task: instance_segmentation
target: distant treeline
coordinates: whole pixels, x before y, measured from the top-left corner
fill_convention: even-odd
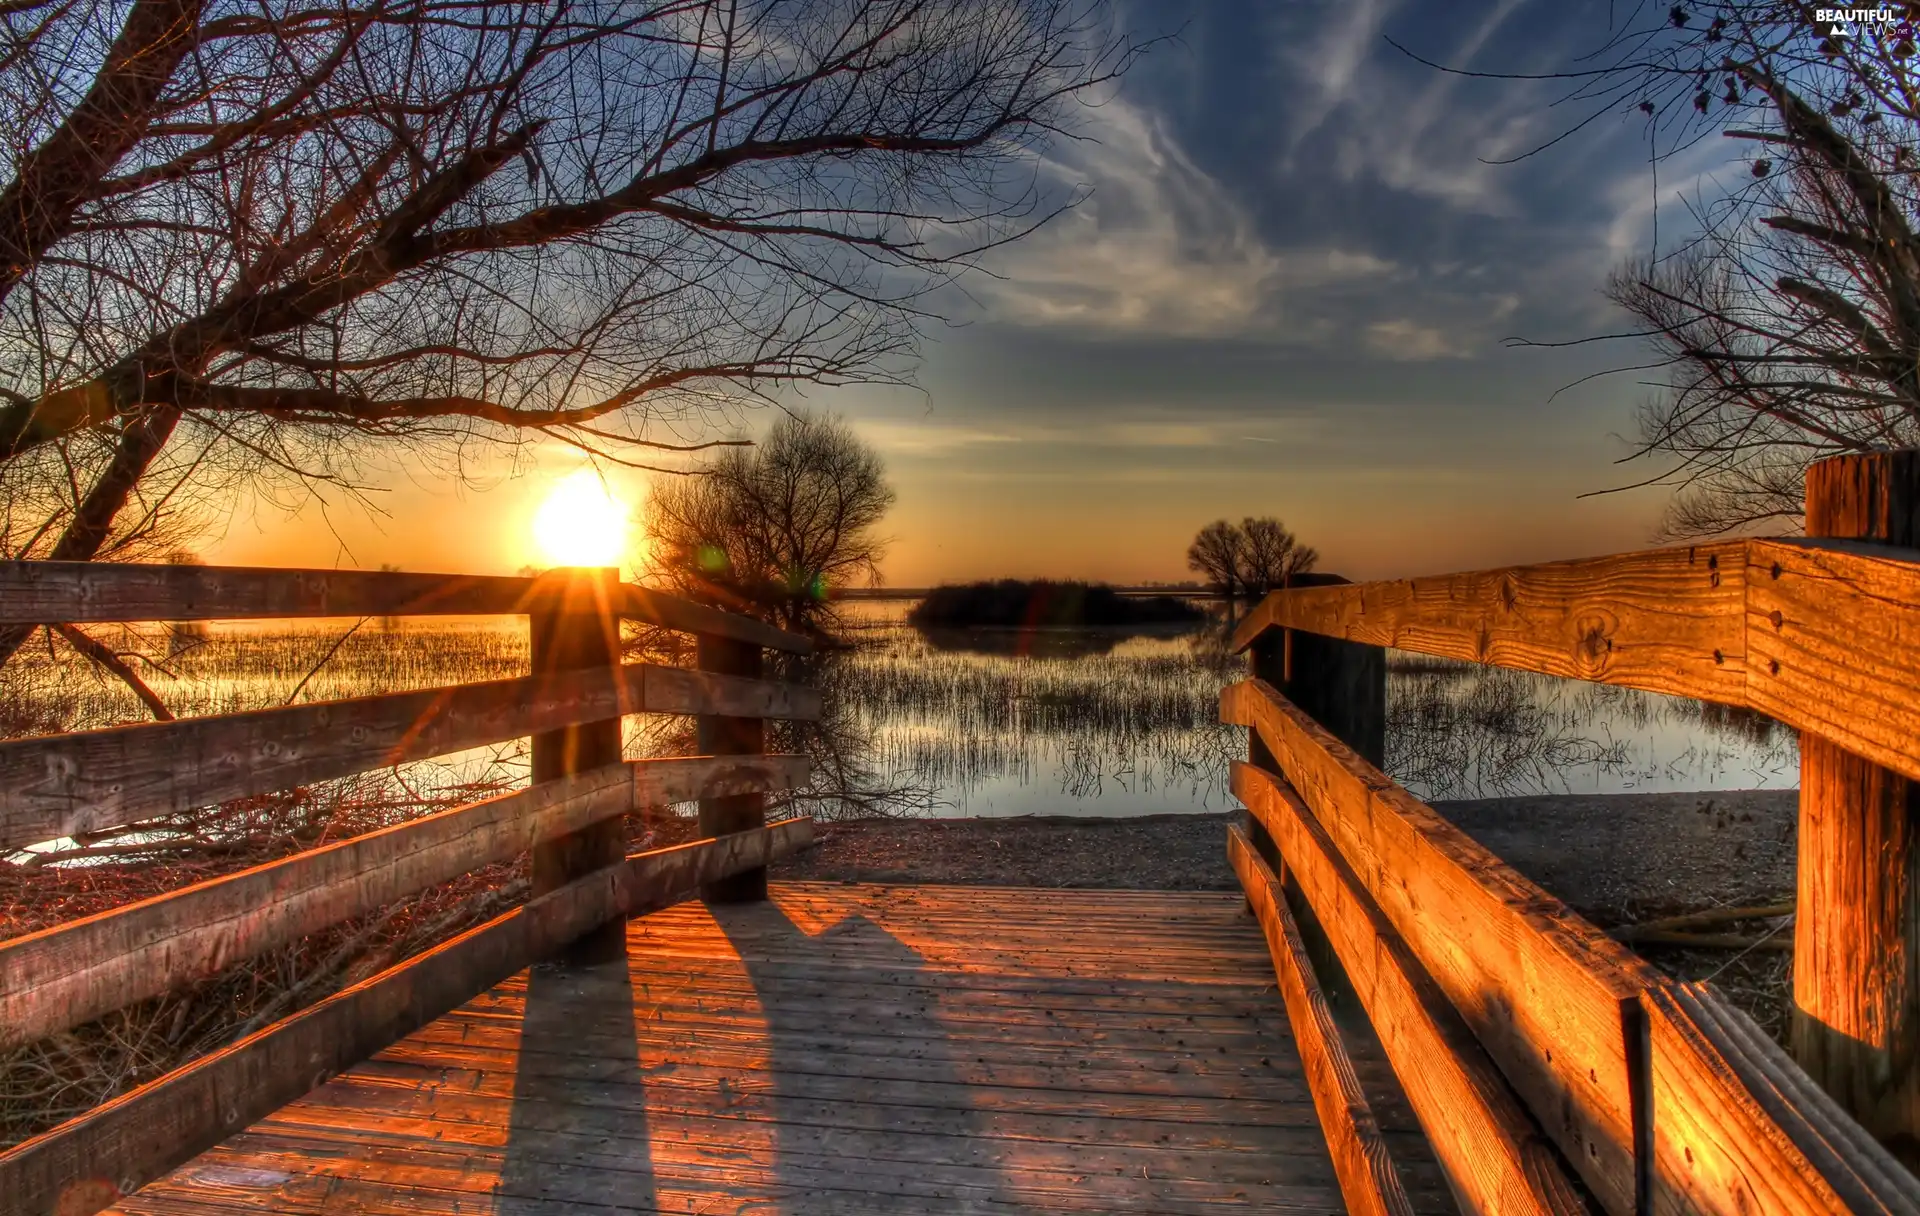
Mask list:
[[[1205,611],[1184,599],[1164,597],[1131,598],[1120,595],[1110,585],[1079,582],[1005,580],[936,587],[907,616],[908,623],[925,628],[1118,626],[1187,623],[1203,620]]]

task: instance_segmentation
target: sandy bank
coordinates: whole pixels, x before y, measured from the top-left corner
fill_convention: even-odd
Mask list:
[[[1796,790],[1524,797],[1436,803],[1437,809],[1545,889],[1604,924],[1719,902],[1760,902],[1792,891]],[[1223,836],[1229,813],[1111,818],[1037,816],[999,819],[864,820],[822,824],[820,847],[776,866],[775,877],[881,882],[919,882],[1060,887],[1226,890],[1236,885],[1225,859]]]

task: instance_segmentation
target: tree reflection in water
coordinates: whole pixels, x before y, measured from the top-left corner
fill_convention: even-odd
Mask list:
[[[1389,661],[1387,768],[1394,778],[1428,800],[1566,793],[1791,785],[1798,778],[1794,734],[1760,714],[1691,700],[1462,662],[1395,654]]]
[[[1217,723],[1218,690],[1246,673],[1245,658],[1230,652],[1230,623],[1220,614],[1190,631],[918,631],[904,624],[905,602],[850,604],[836,627],[844,643],[782,671],[820,687],[826,711],[821,724],[779,724],[769,741],[770,748],[804,751],[815,759],[815,781],[790,801],[793,809],[823,817],[1005,813],[1118,814],[1230,810],[1229,765],[1246,754],[1245,731]],[[1430,800],[1581,792],[1790,786],[1796,778],[1793,733],[1756,714],[1655,695],[1395,652],[1389,662],[1387,770],[1417,795]],[[690,722],[653,739],[655,755],[692,746]]]

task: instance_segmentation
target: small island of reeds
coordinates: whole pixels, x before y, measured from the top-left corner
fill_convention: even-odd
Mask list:
[[[1104,584],[1069,581],[1007,579],[936,587],[907,614],[908,624],[931,629],[996,628],[1064,628],[1123,627],[1192,624],[1205,618],[1204,610],[1185,599],[1174,597],[1129,597]]]

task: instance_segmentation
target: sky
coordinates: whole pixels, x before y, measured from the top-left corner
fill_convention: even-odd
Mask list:
[[[1610,4],[1560,0],[1153,0],[1120,7],[1117,18],[1138,36],[1174,35],[1075,117],[1081,139],[1056,144],[1037,168],[1049,190],[1088,190],[1087,199],[938,300],[948,323],[927,327],[914,387],[816,389],[808,404],[844,414],[885,459],[899,501],[886,522],[885,581],[900,587],[988,577],[1070,577],[1125,582],[1186,579],[1185,545],[1212,519],[1274,514],[1322,554],[1321,568],[1364,580],[1639,549],[1654,542],[1665,490],[1596,494],[1658,473],[1654,462],[1618,463],[1631,452],[1635,408],[1651,391],[1636,374],[1577,380],[1646,360],[1633,341],[1541,349],[1511,346],[1510,338],[1563,343],[1627,327],[1601,293],[1609,271],[1683,229],[1687,203],[1739,168],[1714,144],[1650,173],[1644,127],[1609,116],[1540,153],[1505,165],[1585,115],[1551,104],[1563,85],[1443,74],[1393,47],[1459,68],[1519,75],[1566,68],[1605,38]],[[493,572],[542,562],[530,527],[539,502],[580,460],[555,444],[464,486],[422,471],[390,467],[374,495],[378,513],[341,501],[288,513],[243,502],[207,556],[218,562]],[[637,507],[646,489],[640,475],[613,474],[613,492]]]

